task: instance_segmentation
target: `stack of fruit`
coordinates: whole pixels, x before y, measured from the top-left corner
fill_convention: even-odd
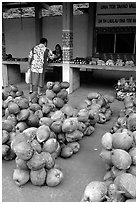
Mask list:
[[[16,95],[8,96],[6,91],[3,91],[3,97],[7,96],[6,100],[3,100],[3,110],[4,115],[2,124],[3,136],[3,158],[5,159],[7,155],[12,155],[8,159],[14,159],[15,155],[10,147],[11,140],[13,140],[17,133],[22,133],[26,129],[30,127],[37,128],[40,126],[45,125],[50,129],[50,137],[57,139],[60,145],[61,149],[60,156],[64,158],[71,157],[73,154],[78,152],[80,148],[80,144],[77,142],[84,136],[90,136],[95,130],[94,126],[97,121],[97,116],[94,111],[89,111],[85,109],[78,110],[74,108],[67,104],[68,98],[68,93],[66,89],[69,87],[69,83],[65,82],[60,82],[62,83],[57,82],[53,83],[54,82],[47,82],[47,89],[45,95],[39,96],[35,93],[31,94],[30,100],[26,99],[23,95],[16,97]],[[9,149],[12,152],[9,154]]]
[[[105,122],[110,120],[112,115],[112,111],[110,107],[110,102],[111,104],[114,100],[114,97],[110,95],[106,94],[107,95],[103,95],[99,93],[95,92],[92,92],[88,94],[87,98],[83,103],[79,104],[79,109],[81,109],[86,111],[87,109],[90,121],[90,122],[93,126],[95,123],[99,123],[101,124],[105,123]]]
[[[43,125],[38,128],[28,128],[21,133],[17,133],[13,140],[12,139],[11,146],[12,150],[15,152],[16,156],[15,163],[16,161],[16,169],[14,169],[13,175],[13,179],[18,186],[24,185],[25,184],[30,180],[33,185],[41,186],[43,185],[52,186],[50,187],[57,186],[63,179],[63,174],[60,168],[55,163],[55,158],[58,156],[60,148],[59,144],[57,140],[53,138],[50,138],[50,130],[48,126],[44,125]]]
[[[122,59],[117,59],[115,63],[115,66],[124,66],[125,64]]]
[[[84,202],[136,202],[136,106],[135,99],[130,97],[125,97],[124,103],[125,109],[120,111],[120,115],[117,121],[118,126],[114,126],[111,131],[112,132],[107,132],[102,136],[101,141],[103,149],[100,154],[100,156],[105,163],[107,171],[102,181],[93,181],[86,186],[82,200]]]
[[[131,97],[127,97],[124,99],[124,103],[125,109],[120,111],[120,115],[117,121],[115,127],[114,125],[110,133],[108,132],[104,134],[101,141],[104,148],[100,155],[101,157],[105,162],[108,170],[104,177],[105,182],[108,184],[113,183],[115,186],[117,191],[124,191],[122,192],[124,193],[120,192],[122,198],[122,196],[124,196],[124,200],[129,199],[135,199],[136,195],[136,140],[136,105],[134,101]]]
[[[125,66],[127,66],[131,67],[135,66],[135,64],[133,60],[128,60],[125,62]]]
[[[112,59],[108,59],[106,62],[106,66],[114,66],[115,64],[115,63]]]
[[[101,66],[105,66],[106,64],[104,60],[99,59],[98,61],[97,59],[97,65]]]
[[[89,64],[89,59],[87,58],[77,57],[70,62],[70,63],[77,64]]]
[[[26,128],[27,128],[27,126],[25,122],[20,122],[23,120],[20,120],[20,115],[23,111],[25,115],[26,114],[24,119],[26,119],[28,117],[29,111],[26,109],[29,107],[29,103],[27,99],[25,97],[23,91],[19,90],[18,89],[16,86],[11,85],[11,86],[4,88],[2,94],[2,117],[3,115],[2,124],[2,155],[3,159],[7,160],[11,160],[15,158],[15,153],[11,150],[10,146],[12,139],[15,135],[15,132],[22,131]]]
[[[128,79],[128,80],[124,78],[122,78],[119,80],[118,81],[117,85],[115,87],[116,94],[116,98],[119,100],[124,100],[125,97],[131,95],[129,96],[133,96],[134,95],[135,97],[136,91],[136,82],[132,76]]]
[[[136,202],[136,133],[134,130],[133,132],[128,129],[124,129],[120,132],[117,132],[113,134],[109,132],[105,133],[102,137],[101,141],[103,148],[103,149],[100,154],[101,159],[102,158],[106,165],[107,171],[103,179],[103,181],[93,181],[86,186],[82,200],[84,202]]]
[[[124,98],[124,104],[125,108],[121,110],[117,120],[113,126],[111,130],[111,133],[114,133],[118,131],[122,128],[126,128],[131,130],[132,131],[136,131],[136,97],[132,97],[128,96]]]

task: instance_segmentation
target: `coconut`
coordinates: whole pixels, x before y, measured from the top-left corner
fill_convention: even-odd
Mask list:
[[[41,145],[35,138],[31,143],[31,145],[33,149],[34,150],[38,152],[39,154],[42,150]]]
[[[129,173],[126,173],[122,174],[116,177],[114,181],[114,182],[117,186],[118,190],[124,191],[125,196],[128,198],[136,198],[136,177],[133,175]]]
[[[27,163],[28,168],[32,170],[38,170],[45,167],[45,159],[43,155],[43,152],[39,153],[38,152],[34,152],[33,156],[32,157]]]
[[[91,125],[89,125],[84,132],[84,133],[85,136],[89,136],[94,132],[95,128]]]
[[[135,176],[136,176],[136,166],[135,165],[131,165],[129,169],[127,169],[127,173],[129,173]]]
[[[135,165],[136,165],[136,147],[132,147],[129,151],[129,153],[132,159],[132,164]]]
[[[47,172],[46,183],[48,186],[53,187],[59,185],[62,181],[64,177],[63,176],[63,175],[62,171],[56,168],[53,168],[51,169]]]
[[[78,126],[78,119],[75,117],[71,117],[69,118],[64,120],[64,121],[62,125],[62,131],[66,133],[71,133],[76,130],[77,130]]]
[[[28,116],[29,118],[30,113],[29,109],[23,109],[19,112],[21,113],[18,113],[17,118],[18,121],[23,121],[27,120]]]
[[[136,113],[131,113],[127,119],[127,128],[132,131],[135,131],[136,129]]]
[[[35,171],[33,170],[30,171],[30,179],[33,185],[40,186],[44,185],[46,180],[46,172],[45,168],[40,169]]]
[[[120,175],[126,172],[126,170],[121,170],[114,166],[113,165],[111,169],[112,177],[115,178]]]
[[[2,156],[3,158],[9,153],[10,149],[10,147],[8,145],[4,144],[2,146]]]
[[[77,130],[74,131],[70,133],[66,133],[65,135],[65,139],[66,137],[67,142],[72,142],[77,141],[82,139],[83,135],[83,133],[81,131]]]
[[[103,149],[100,154],[100,156],[106,164],[112,165],[110,164],[112,164],[111,157],[111,151]]]
[[[112,164],[119,169],[123,169],[124,170],[129,168],[132,162],[131,155],[130,157],[129,153],[124,150],[120,149],[114,149],[112,152],[111,156]]]
[[[21,142],[16,145],[15,144],[14,151],[18,157],[19,158],[24,160],[28,160],[32,157],[33,153],[33,150],[30,144],[31,143],[25,142],[27,141],[23,141]]]
[[[43,147],[43,151],[51,153],[51,154],[56,151],[56,150],[58,146],[58,141],[54,138],[49,138],[45,143],[44,141]]]
[[[72,148],[74,154],[78,152],[80,148],[80,144],[77,142],[72,142],[70,143],[69,143],[66,145]]]
[[[51,124],[50,128],[53,132],[58,133],[60,133],[62,129],[62,121],[60,120],[56,121],[55,121]]]
[[[68,116],[72,117],[73,115],[73,110],[72,106],[68,105],[70,104],[66,104],[61,108],[63,109],[61,109],[63,113],[67,116]]]
[[[10,139],[10,135],[6,130],[2,130],[2,144],[4,144]]]
[[[20,169],[24,170],[28,170],[27,161],[19,158],[17,156],[15,160],[16,166],[19,170]]]
[[[112,134],[108,132],[106,133],[102,136],[101,142],[103,147],[108,150],[112,149]]]
[[[53,155],[48,152],[42,152],[41,154],[43,158],[45,161],[45,167],[46,169],[50,169],[54,167],[55,163],[55,158],[52,156]]]
[[[133,141],[133,137],[127,134],[127,132],[122,132],[120,133],[114,133],[112,138],[113,138],[112,142],[113,148],[118,149],[128,150],[132,145]]]
[[[73,150],[70,146],[66,145],[64,146],[63,146],[61,150],[60,155],[62,158],[68,158],[72,156],[73,154]]]
[[[84,193],[83,197],[81,201],[84,202],[102,202],[104,199],[107,193],[107,187],[105,183],[100,181],[93,181],[87,185],[84,191]]]
[[[47,140],[48,140],[48,139],[50,135],[50,128],[48,126],[44,125],[41,126],[37,129],[36,134],[38,142],[42,143],[43,142]]]
[[[51,118],[47,117],[41,117],[39,121],[39,124],[40,126],[45,125],[49,127],[51,126],[52,122],[53,122]]]
[[[13,175],[13,179],[18,186],[21,186],[25,184],[29,181],[29,171],[18,169],[14,169]]]
[[[9,112],[12,114],[16,114],[20,112],[20,109],[18,105],[14,102],[9,102],[8,105]]]

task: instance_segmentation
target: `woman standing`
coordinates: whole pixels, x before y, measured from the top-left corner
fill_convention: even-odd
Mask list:
[[[30,89],[30,94],[33,93],[34,89],[34,86],[37,87],[38,91],[38,95],[41,95],[41,89],[44,85],[45,66],[46,66],[48,62],[48,58],[53,59],[54,57],[54,53],[53,55],[52,51],[47,48],[47,40],[46,38],[42,38],[40,41],[40,44],[37,45],[32,48],[29,54],[29,60],[28,58],[29,66],[29,67],[31,71]]]

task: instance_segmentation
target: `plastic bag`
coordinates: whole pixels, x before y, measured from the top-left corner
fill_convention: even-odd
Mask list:
[[[30,83],[31,75],[31,70],[29,68],[25,74],[25,81],[28,85]]]

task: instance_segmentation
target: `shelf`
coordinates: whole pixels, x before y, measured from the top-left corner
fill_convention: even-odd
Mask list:
[[[103,70],[118,71],[136,71],[136,66],[131,67],[129,66],[109,66],[103,65],[105,66],[100,65],[102,66],[98,65],[92,65],[86,64],[88,65],[80,64],[71,64],[70,62],[70,67],[72,68],[76,68],[80,69],[80,68],[95,70]],[[23,65],[28,64],[28,62],[18,61],[3,61],[2,63],[6,65],[11,64],[19,65],[23,64],[25,64]],[[63,65],[63,63],[49,63],[48,66],[51,67],[62,67]]]
[[[81,68],[88,69],[99,70],[103,70],[118,71],[136,71],[136,66],[132,67],[124,66],[108,66],[104,65],[106,66],[95,65],[91,65],[87,64],[89,65],[75,64],[70,64],[70,67],[73,68]]]

